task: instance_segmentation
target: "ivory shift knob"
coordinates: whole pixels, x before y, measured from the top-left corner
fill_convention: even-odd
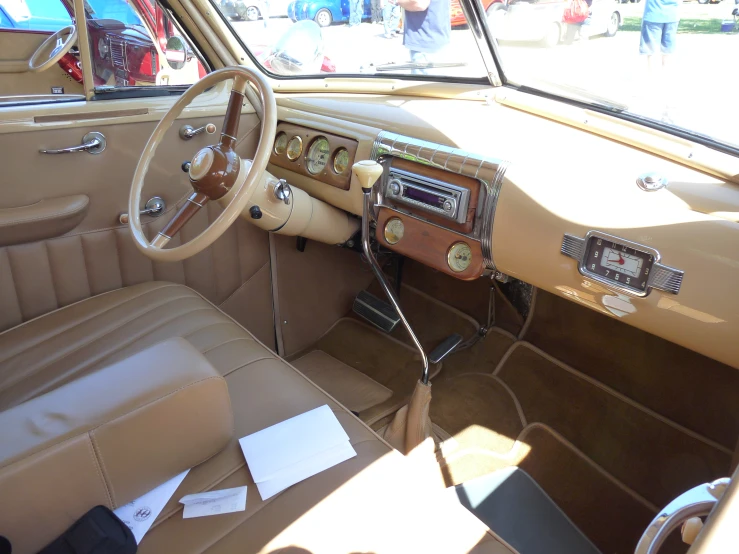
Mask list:
[[[369,192],[374,184],[383,173],[383,168],[380,164],[373,160],[363,160],[355,163],[352,167],[352,173],[357,177],[364,192]]]

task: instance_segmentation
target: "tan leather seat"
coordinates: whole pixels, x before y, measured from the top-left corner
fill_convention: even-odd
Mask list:
[[[254,339],[249,333],[188,287],[164,283],[147,283],[111,292],[58,310],[0,334],[0,409],[11,407],[49,391],[63,383],[127,357],[144,348],[172,337],[183,337],[199,350],[227,380],[234,417],[234,434],[228,446],[218,454],[192,469],[138,549],[142,552],[288,552],[471,552],[511,553],[479,521],[456,503],[443,500],[418,477],[419,468],[397,453],[354,416],[289,365]],[[294,486],[265,502],[260,498],[238,446],[238,438],[323,404],[329,404],[349,436],[358,456]],[[244,485],[248,486],[247,511],[214,517],[182,520],[178,499],[189,493]],[[144,451],[140,463],[147,463]]]

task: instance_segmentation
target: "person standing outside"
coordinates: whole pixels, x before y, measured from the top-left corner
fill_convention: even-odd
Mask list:
[[[350,14],[348,27],[352,27],[356,26],[360,24],[362,20],[364,7],[364,0],[350,0]]]
[[[378,24],[382,22],[382,13],[381,0],[371,0],[371,24]]]
[[[397,4],[405,10],[403,45],[410,50],[411,62],[423,63],[433,61],[437,56],[438,52],[449,44],[451,35],[450,0],[397,0]],[[426,74],[426,69],[415,69],[411,73],[420,74]]]
[[[396,32],[398,32],[399,21],[401,13],[401,9],[396,0],[384,0],[384,5],[382,11],[382,16],[384,28],[384,32],[383,37],[388,39],[396,37]]]
[[[649,69],[652,77],[655,81],[664,81],[664,75],[670,56],[675,52],[675,43],[679,20],[678,8],[680,0],[646,0],[642,22],[640,42],[640,53],[647,56]]]

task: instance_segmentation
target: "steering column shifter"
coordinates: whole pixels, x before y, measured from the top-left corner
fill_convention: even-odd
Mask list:
[[[388,282],[370,248],[370,222],[373,208],[371,194],[374,185],[383,173],[383,167],[374,160],[363,160],[353,164],[352,171],[362,187],[363,194],[362,245],[364,253],[378,281],[420,355],[422,364],[422,374],[414,390],[409,403],[398,411],[384,433],[384,438],[396,448],[407,454],[431,435],[431,422],[429,418],[429,411],[431,396],[431,386],[429,382],[429,365],[428,358],[421,344],[402,311],[397,296]]]

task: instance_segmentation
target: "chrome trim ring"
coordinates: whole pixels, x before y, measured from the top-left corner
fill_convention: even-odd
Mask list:
[[[481,243],[485,269],[496,271],[492,249],[492,236],[495,213],[505,173],[509,163],[505,161],[472,153],[459,149],[382,130],[375,139],[370,158],[380,162],[382,157],[390,156],[404,159],[476,179],[482,183],[484,196],[481,203],[482,213],[477,214],[474,231],[472,236]],[[384,188],[378,191],[378,203],[383,206]],[[387,169],[382,182],[387,178]]]

